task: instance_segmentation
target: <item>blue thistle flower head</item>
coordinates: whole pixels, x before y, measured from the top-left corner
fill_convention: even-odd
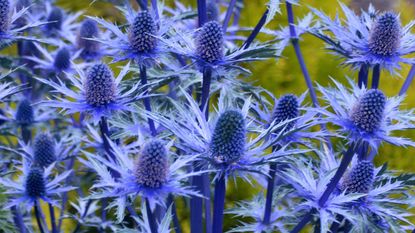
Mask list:
[[[32,198],[38,198],[43,197],[46,193],[46,184],[43,169],[33,166],[35,167],[30,168],[30,169],[26,177],[25,186],[25,190],[27,195]]]
[[[10,22],[10,15],[9,17],[10,11],[10,4],[9,0],[0,0],[0,33],[5,33],[8,31]]]
[[[47,22],[49,22],[50,23],[46,24],[46,27],[48,30],[57,31],[61,29],[64,17],[63,10],[57,7],[53,7],[51,11],[47,17]]]
[[[34,164],[41,166],[39,167],[47,167],[51,164],[56,161],[57,157],[56,158],[55,143],[53,139],[50,135],[49,135],[45,133],[41,133],[36,136],[33,146]]]
[[[25,99],[21,101],[17,107],[17,110],[15,115],[15,119],[18,124],[25,125],[29,125],[33,123],[34,121],[34,111],[30,101],[27,99]]]
[[[60,49],[59,49],[56,54],[55,57],[53,64],[53,65],[56,69],[61,71],[69,69],[71,66],[71,55],[69,50],[65,47],[64,47]]]
[[[77,42],[77,48],[82,49],[82,53],[81,55],[82,57],[87,59],[92,57],[96,57],[99,52],[100,46],[99,42],[87,39],[90,38],[96,38],[99,36],[100,32],[98,26],[98,25],[95,20],[89,19],[85,19],[82,23],[78,33]]]
[[[197,34],[196,41],[196,53],[204,62],[209,63],[213,63],[222,59],[223,57],[223,47],[224,39],[222,27],[217,21],[212,21],[205,23]]]
[[[363,95],[358,101],[352,110],[351,114],[351,118],[355,125],[362,130],[368,133],[371,133],[375,131],[379,128],[384,116],[384,111],[386,102],[386,98],[382,91],[377,89],[372,89],[367,91]]]
[[[207,20],[210,21],[218,21],[220,12],[219,13],[218,3],[217,3],[213,0],[212,1],[208,1],[206,6],[207,16]]]
[[[145,145],[141,152],[140,156],[137,161],[135,165],[134,174],[136,178],[137,183],[146,187],[151,188],[160,188],[167,180],[168,165],[167,151],[162,141],[157,140],[153,140]]]
[[[338,82],[334,80],[336,88],[318,86],[324,98],[332,108],[333,113],[325,109],[319,110],[325,116],[324,121],[334,124],[340,127],[338,132],[342,134],[347,138],[349,143],[355,143],[359,144],[364,142],[368,143],[371,148],[376,151],[382,142],[387,142],[394,145],[401,146],[415,146],[415,143],[406,138],[392,136],[392,132],[404,130],[414,127],[413,121],[406,119],[409,115],[412,120],[412,113],[410,111],[400,110],[400,105],[403,100],[401,96],[387,98],[382,91],[375,89],[368,90],[364,87],[360,88],[353,80],[349,79],[350,90]]]
[[[115,84],[112,70],[105,64],[101,63],[102,64],[96,64],[89,68],[86,78],[85,87],[85,92],[86,102],[91,105],[96,107],[103,106],[107,105],[115,101],[116,97],[116,86]]]
[[[380,15],[372,6],[367,10],[358,15],[341,2],[340,4],[345,16],[344,20],[337,18],[333,19],[318,10],[313,9],[314,13],[320,18],[321,26],[312,28],[312,33],[329,45],[328,48],[345,59],[345,64],[350,65],[355,69],[359,69],[363,65],[367,65],[372,66],[379,65],[380,68],[388,70],[391,74],[396,74],[396,70],[399,69],[402,63],[414,64],[415,60],[404,57],[415,52],[413,41],[414,36],[411,32],[413,26],[412,22],[403,27],[401,26],[399,16],[392,12],[387,12]]]
[[[371,53],[381,56],[385,56],[389,57],[395,55],[398,50],[400,45],[401,33],[401,27],[400,22],[398,17],[395,13],[391,12],[386,12],[377,18],[370,32],[369,45],[369,49]]]
[[[218,163],[230,164],[240,159],[245,151],[245,142],[246,138],[245,120],[243,116],[239,111],[233,110],[229,110],[222,113],[219,117],[216,124],[213,134],[210,146],[211,154],[212,158]]]
[[[296,96],[291,94],[288,94],[283,96],[278,100],[273,113],[272,119],[276,121],[276,123],[280,123],[284,121],[293,119],[298,117],[299,115],[299,104],[298,100]],[[295,125],[295,121],[290,121],[292,122],[289,122],[285,129],[285,130],[289,130]]]
[[[342,189],[347,191],[345,192],[347,193],[368,193],[371,189],[374,182],[374,166],[372,162],[371,161],[361,160],[356,163],[353,167],[351,171],[343,182],[342,185]]]
[[[139,12],[130,26],[129,33],[129,38],[130,44],[135,53],[140,53],[149,52],[155,49],[157,45],[157,40],[154,36],[157,31],[157,26],[151,14],[147,11]]]

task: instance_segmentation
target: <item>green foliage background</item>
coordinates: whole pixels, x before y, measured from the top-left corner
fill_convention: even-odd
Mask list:
[[[281,59],[254,63],[247,66],[252,70],[253,74],[249,81],[265,88],[278,96],[288,93],[300,94],[307,90],[303,77],[292,47],[287,47]],[[313,81],[325,86],[331,84],[330,77],[345,83],[346,75],[357,80],[357,73],[341,65],[341,60],[324,49],[324,43],[310,35],[304,35],[300,44],[306,63]],[[377,165],[387,162],[390,169],[411,172],[415,172],[414,155],[415,149],[409,148],[399,148],[384,144],[375,160]],[[84,10],[86,15],[94,15],[101,16],[107,19],[122,22],[122,17],[119,12],[108,3],[100,0],[91,5],[89,1],[81,0],[59,0],[58,4],[68,10],[73,11]],[[257,22],[265,9],[266,0],[245,0],[240,25],[253,27]],[[339,7],[338,2],[334,0],[309,0],[300,2],[302,6],[294,6],[295,17],[301,17],[310,12],[308,6],[320,9],[334,17]],[[410,68],[408,65],[404,65],[400,73],[402,77],[392,77],[386,73],[382,73],[380,87],[389,96],[397,94]],[[414,19],[415,5],[410,1],[398,0],[378,0],[372,2],[376,5],[383,4],[394,4],[396,11],[401,13],[402,25]],[[227,196],[227,207],[232,207],[235,201],[251,198],[257,192],[247,184],[238,184],[238,190],[244,191],[235,191],[232,183]],[[276,29],[287,25],[284,5],[281,5],[281,12],[267,28]],[[415,107],[415,83],[408,91],[408,96],[403,107]],[[228,217],[225,223],[226,227],[235,226],[236,220]],[[400,134],[415,140],[415,132],[410,131]],[[187,216],[182,213],[184,220],[184,229],[187,233],[188,225]],[[179,0],[182,2],[195,5],[196,0]],[[354,1],[353,6],[359,5],[368,1]],[[165,4],[173,4],[175,0],[165,0]],[[185,203],[178,202],[179,210]],[[69,220],[67,230],[72,229]],[[353,4],[349,1],[342,1],[348,4]],[[222,7],[222,11],[227,10]]]

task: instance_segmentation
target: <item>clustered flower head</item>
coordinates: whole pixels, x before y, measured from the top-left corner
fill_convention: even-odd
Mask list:
[[[137,53],[148,52],[154,50],[157,45],[157,40],[155,37],[157,30],[157,26],[153,18],[148,11],[143,11],[138,13],[133,22],[130,26],[129,33],[129,39],[131,46]]]
[[[99,38],[100,34],[100,29],[99,31],[98,25],[94,20],[90,19],[85,19],[82,23],[79,30],[77,37],[77,48],[82,50],[81,57],[82,57],[87,60],[90,59],[97,58],[101,52],[100,51],[101,47],[99,42],[92,40],[94,38]]]
[[[84,83],[86,102],[89,104],[96,107],[104,106],[109,104],[113,102],[116,98],[116,86],[114,80],[113,74],[109,67],[105,64],[96,64],[89,68],[86,78],[85,85]]]
[[[219,163],[231,164],[236,161],[240,159],[245,151],[245,136],[246,138],[245,121],[243,116],[240,112],[233,110],[228,110],[220,115],[217,121],[212,137],[211,147],[211,151],[213,159]]]
[[[45,133],[41,133],[36,136],[34,140],[33,150],[34,156],[34,164],[36,164],[42,167],[47,167],[57,160],[56,155],[55,143],[51,136]]]
[[[282,96],[278,101],[272,115],[272,119],[276,121],[278,123],[280,123],[287,120],[291,120],[297,118],[299,115],[299,104],[296,96],[295,96],[291,94],[287,94],[287,95]],[[290,130],[294,125],[295,124],[295,120],[288,123],[286,130]]]
[[[372,188],[374,181],[374,166],[372,162],[371,161],[361,160],[356,163],[350,172],[345,179],[342,184],[342,189],[346,191],[346,193],[368,193]]]
[[[197,33],[196,43],[197,49],[197,53],[201,60],[207,63],[213,63],[218,61],[222,59],[223,55],[223,46],[224,41],[222,28],[220,24],[216,21],[210,21],[202,26],[200,30]]]

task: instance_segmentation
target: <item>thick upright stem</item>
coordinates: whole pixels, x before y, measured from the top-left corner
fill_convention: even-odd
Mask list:
[[[413,80],[415,76],[415,65],[412,65],[412,66],[404,83],[399,93],[400,96],[404,95],[408,89]]]
[[[14,206],[10,208],[13,214],[13,220],[15,224],[16,227],[18,228],[19,232],[26,233],[26,228],[24,224],[23,217],[18,207]]]
[[[320,198],[318,202],[318,203],[320,207],[324,207],[325,204],[331,194],[337,186],[338,183],[345,172],[353,157],[355,153],[356,149],[354,144],[351,144],[347,152],[343,155],[340,165],[335,174],[327,186],[326,189]],[[312,214],[312,212],[316,210],[312,209],[309,213],[304,216],[302,220],[291,232],[292,233],[297,233],[311,220],[311,216],[307,216]]]
[[[197,0],[198,16],[199,23],[199,27],[202,27],[206,21],[207,19],[206,2],[206,0]]]
[[[177,213],[176,205],[175,202],[174,197],[171,193],[168,197],[168,201],[169,205],[167,206],[171,206],[172,216],[173,220],[173,224],[175,233],[182,233],[180,222]]]
[[[108,123],[106,117],[101,117],[100,124],[99,122],[101,136],[103,143],[104,149],[108,157],[114,160],[115,159],[115,155],[114,155],[109,142],[110,133]]]
[[[147,75],[146,68],[144,65],[140,65],[140,77],[141,83],[143,86],[147,85]],[[154,122],[151,118],[148,117],[148,122],[151,134],[154,136],[157,134]],[[146,108],[146,111],[150,112],[152,111],[151,106],[150,99],[151,98],[147,97],[143,99],[145,110]],[[145,94],[148,94],[148,91],[146,87]]]
[[[212,228],[212,232],[216,233],[217,232],[223,232],[223,216],[225,199],[226,189],[226,179],[225,175],[221,175],[218,179],[215,184],[214,202],[213,223]]]
[[[203,74],[202,89],[201,100],[200,109],[203,111],[205,111],[205,116],[207,120],[208,118],[209,110],[208,105],[209,107],[209,102],[210,88],[211,82],[212,70],[210,67],[206,67],[205,69],[204,67]]]
[[[22,138],[25,143],[29,143],[31,140],[32,136],[32,132],[29,127],[30,126],[24,125],[22,125],[21,128],[21,134]]]
[[[229,3],[227,11],[225,17],[223,24],[223,31],[225,34],[228,27],[229,23],[229,22],[233,12],[236,1],[237,0],[230,0],[230,3]]]
[[[155,219],[151,210],[150,205],[148,199],[145,199],[146,210],[148,219],[150,225],[151,233],[157,233],[157,225]]]
[[[266,200],[264,213],[263,222],[264,225],[268,225],[270,222],[271,215],[272,209],[273,194],[275,185],[275,177],[276,173],[277,163],[273,162],[270,164],[269,173],[269,174],[267,186]]]
[[[258,22],[254,29],[248,37],[244,44],[242,45],[244,49],[245,49],[249,48],[251,44],[259,33],[262,28],[264,25],[266,21],[267,16],[269,12],[269,11],[267,8]]]
[[[372,80],[372,89],[377,89],[379,85],[380,79],[380,67],[379,65],[375,65],[373,69]]]
[[[66,191],[63,195],[62,200],[60,211],[60,213],[58,222],[58,226],[57,228],[59,233],[61,230],[62,224],[64,212],[65,212],[67,201],[68,203],[68,194]],[[66,170],[71,170],[73,167],[75,160],[75,158],[71,158],[66,166]],[[70,180],[72,176],[68,176],[68,177],[65,181],[65,185],[69,185],[70,181]]]
[[[58,233],[56,223],[54,208],[52,205],[53,204],[48,203],[50,216],[51,225],[52,229],[52,233]]]
[[[365,63],[364,65],[362,65],[359,71],[358,76],[358,84],[359,88],[362,88],[363,86],[367,88],[368,86],[368,67]]]
[[[300,222],[300,223],[295,226],[293,230],[292,229],[290,233],[297,233],[301,231],[308,223],[309,222],[311,221],[313,216],[314,210],[310,211],[303,217],[303,218]]]
[[[40,212],[39,208],[38,203],[39,202],[35,201],[34,206],[34,211],[35,215],[39,230],[41,233],[45,233],[44,227],[43,227],[41,219]]]
[[[158,7],[157,0],[151,0],[153,10],[155,14],[157,22],[159,20],[159,16]]]
[[[136,1],[142,10],[147,10],[148,8],[148,4],[147,0],[136,0]]]

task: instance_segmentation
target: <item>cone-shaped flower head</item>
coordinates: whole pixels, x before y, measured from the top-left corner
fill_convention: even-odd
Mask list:
[[[206,62],[211,63],[222,59],[223,55],[223,45],[224,41],[222,28],[220,24],[216,21],[212,21],[205,23],[197,34],[196,42],[197,50],[197,54],[200,58]]]
[[[54,67],[59,70],[65,70],[70,68],[71,64],[71,55],[69,50],[65,47],[59,49],[55,57],[54,63]]]
[[[49,135],[45,133],[42,133],[37,135],[34,141],[34,146],[33,150],[34,156],[34,163],[42,167],[46,167],[56,161],[55,143],[54,143],[53,139]]]
[[[0,0],[0,33],[4,33],[8,31],[9,27],[10,20],[9,16],[10,10],[10,4],[9,0]]]
[[[218,119],[214,130],[210,147],[213,159],[219,163],[223,163],[230,164],[233,162],[238,160],[243,154],[245,150],[245,136],[246,132],[245,125],[245,121],[243,115],[238,111],[232,110],[228,110],[220,115]]]
[[[17,108],[15,119],[18,124],[25,125],[29,125],[33,123],[34,121],[34,111],[30,101],[28,99],[24,99],[24,100],[20,102]]]
[[[129,40],[132,48],[138,53],[147,52],[151,51],[155,49],[157,44],[157,40],[154,36],[157,31],[157,26],[153,18],[148,11],[143,11],[138,13],[129,29]]]
[[[89,19],[85,19],[82,23],[80,29],[78,33],[77,42],[77,47],[84,50],[81,52],[87,55],[90,54],[97,53],[100,47],[99,42],[87,39],[90,38],[97,38],[99,35],[99,29],[97,24],[95,20]]]
[[[63,12],[60,8],[56,7],[54,7],[49,14],[46,21],[50,23],[46,24],[46,28],[50,30],[60,30],[62,25],[63,19],[64,17]]]
[[[111,103],[115,101],[116,97],[116,86],[114,80],[113,73],[109,67],[105,64],[96,64],[89,68],[87,75],[85,83],[85,90],[86,102],[91,105],[97,107],[104,106]]]
[[[374,180],[374,167],[372,162],[371,161],[361,160],[354,166],[342,184],[342,189],[347,191],[345,192],[350,193],[368,193],[372,187]]]
[[[167,151],[162,141],[154,140],[144,145],[141,154],[136,163],[135,166],[134,172],[137,183],[146,187],[151,188],[160,188],[167,180],[168,165]]]
[[[26,177],[25,186],[26,193],[29,197],[36,198],[44,196],[46,192],[46,187],[44,173],[43,169],[36,167],[32,167],[28,173]]]
[[[399,18],[395,13],[391,12],[386,12],[377,19],[372,28],[370,33],[369,44],[369,48],[371,53],[381,56],[390,56],[395,55],[400,45],[401,32],[401,28]]]
[[[206,6],[207,16],[207,20],[210,21],[218,21],[219,15],[220,11],[219,13],[218,3],[217,3],[213,0],[209,1],[208,1]]]
[[[359,128],[367,133],[371,133],[378,129],[382,121],[386,102],[386,98],[382,91],[376,89],[372,89],[363,94],[363,95],[355,105],[351,113],[351,118],[354,124]]]
[[[299,116],[299,105],[298,100],[296,96],[291,94],[287,94],[287,95],[282,96],[278,101],[274,110],[272,119],[276,121],[276,123],[280,123],[284,121],[296,118]],[[284,130],[289,130],[294,126],[295,122],[291,121]]]

